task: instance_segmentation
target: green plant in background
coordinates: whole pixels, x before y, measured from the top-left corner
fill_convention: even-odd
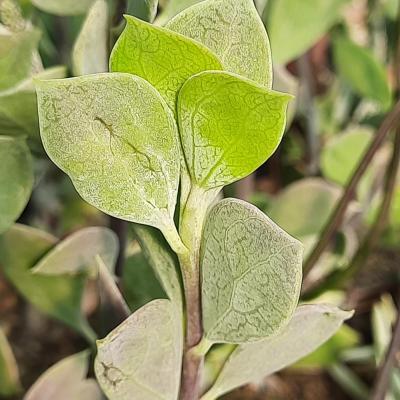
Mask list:
[[[237,345],[205,399],[212,399],[261,375],[272,373],[310,352],[330,337],[350,315],[332,306],[303,306],[296,311],[301,282],[302,246],[253,206],[235,199],[217,200],[223,187],[250,174],[274,153],[281,140],[285,126],[285,112],[290,96],[271,90],[272,78],[271,59],[268,38],[251,0],[208,0],[185,10],[162,29],[128,16],[125,29],[115,46],[110,59],[111,72],[61,80],[36,80],[42,141],[48,155],[72,180],[76,189],[85,200],[106,213],[128,221],[158,227],[177,257],[183,282],[181,299],[180,279],[172,262],[170,267],[160,264],[169,255],[167,250],[149,245],[148,255],[169,298],[152,301],[135,312],[98,344],[95,368],[99,384],[110,399],[198,399],[200,395],[201,373],[204,357],[213,344],[228,343]],[[33,272],[48,275],[56,263],[49,255]],[[253,363],[239,375],[236,365],[242,364],[242,359]],[[300,344],[296,337],[307,329],[311,331]],[[262,354],[269,362],[258,362],[255,356]],[[63,245],[64,255],[55,258],[70,257],[67,246]],[[63,267],[58,273],[69,274],[71,268]],[[268,354],[277,351],[280,359],[272,359]],[[234,24],[225,25],[222,15]],[[181,194],[176,212],[179,186]]]

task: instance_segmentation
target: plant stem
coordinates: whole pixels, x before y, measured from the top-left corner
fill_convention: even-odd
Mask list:
[[[391,378],[391,374],[392,370],[396,363],[399,364],[400,340],[400,312],[398,312],[397,319],[395,326],[394,331],[390,345],[385,359],[381,365],[378,372],[371,396],[371,400],[384,400],[387,392],[389,383]],[[400,292],[399,290],[398,299],[398,307],[400,303]]]
[[[186,330],[184,354],[183,359],[180,400],[199,400],[200,385],[204,356],[192,351],[200,342],[203,336],[201,311],[200,268],[200,246],[204,222],[207,210],[209,205],[215,197],[217,192],[213,191],[209,192],[204,192],[201,188],[192,187],[186,202],[182,215],[180,227],[180,235],[188,251],[178,254],[184,285],[186,308]]]
[[[371,161],[388,134],[400,121],[400,101],[398,101],[392,110],[387,115],[382,123],[371,144],[364,155],[357,168],[353,174],[336,208],[324,229],[318,242],[306,261],[304,267],[304,276],[307,276],[315,265],[329,244],[334,234],[336,233],[342,222],[346,211],[350,202],[353,198],[357,187]]]

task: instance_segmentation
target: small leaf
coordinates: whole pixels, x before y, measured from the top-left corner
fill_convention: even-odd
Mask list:
[[[270,36],[272,49],[273,58],[276,63],[283,65],[301,55],[320,39],[334,24],[340,20],[343,7],[348,1],[348,0],[281,0],[269,0],[262,17],[267,27]]]
[[[118,254],[118,250],[119,246],[117,238],[113,231],[103,227],[88,227],[80,230],[72,234],[58,244],[50,251],[32,268],[32,272],[36,274],[49,275],[76,275],[80,273],[89,271],[97,268],[96,256],[99,256],[109,269],[113,271]]]
[[[158,5],[158,0],[128,0],[127,9],[127,13],[140,19],[144,21],[152,23],[156,17]]]
[[[20,215],[24,209],[30,197],[34,180],[32,159],[26,141],[22,138],[14,138],[7,136],[0,136],[0,186],[1,190],[0,199],[0,234],[8,229]]]
[[[229,73],[213,71],[199,74],[189,79],[182,88],[179,94],[177,109],[182,143],[187,166],[191,176],[192,182],[205,189],[221,187],[245,177],[254,171],[272,155],[281,141],[285,126],[285,112],[290,96],[285,94],[267,90],[250,81]]]
[[[97,378],[104,392],[110,400],[176,400],[178,395],[181,368],[182,340],[181,336],[182,330],[174,308],[169,300],[155,300],[140,309],[126,320],[103,340],[98,341],[98,352],[95,362],[95,370]]]
[[[303,179],[290,185],[283,190],[273,201],[267,212],[271,219],[277,223],[281,228],[297,238],[303,238],[310,235],[318,234],[326,223],[340,195],[340,190],[334,186],[327,183],[321,179],[317,178]]]
[[[276,336],[262,341],[237,347],[231,355],[213,387],[201,400],[212,400],[236,388],[251,382],[260,381],[265,377],[288,366],[315,350],[335,333],[340,327],[344,321],[351,317],[353,313],[343,311],[333,306],[325,305],[306,305],[298,308],[294,316],[287,326]]]
[[[182,310],[182,292],[179,274],[179,265],[175,255],[169,247],[165,240],[159,232],[153,228],[146,226],[136,224],[133,228],[142,250],[144,256],[153,270],[168,297],[177,308],[178,310]]]
[[[341,77],[351,86],[353,90],[361,96],[378,102],[385,110],[389,107],[392,101],[392,96],[389,85],[386,72],[383,65],[381,65],[370,50],[359,46],[343,35],[338,35],[334,38],[333,45],[333,51],[335,64]]]
[[[185,9],[189,7],[202,1],[204,0],[169,0],[163,9],[161,14],[158,18],[157,16],[156,24],[161,25],[163,25],[172,18],[179,13]]]
[[[9,34],[0,33],[0,91],[12,87],[28,76],[31,70],[34,50],[37,48],[40,37],[40,32],[36,28],[15,33]]]
[[[102,394],[97,384],[94,379],[86,379],[89,367],[90,351],[84,351],[68,357],[54,365],[43,374],[39,378],[24,397],[24,400],[91,400],[102,400]]]
[[[155,275],[155,273],[146,260],[142,252],[139,252],[127,258],[124,264],[122,282],[123,292],[131,310],[135,311],[149,302],[156,299],[166,298],[166,295]]]
[[[157,89],[167,102],[170,108],[175,112],[175,106],[177,94],[185,81],[191,76],[204,70],[218,70],[223,69],[217,57],[201,44],[169,30],[152,25],[130,16],[126,16],[127,25],[117,42],[110,57],[110,70],[114,72],[127,72],[142,77],[152,84]]]
[[[225,199],[217,204],[209,213],[205,226],[201,251],[203,324],[206,338],[213,342],[243,343],[259,340],[277,333],[290,320],[298,302],[301,284],[302,268],[302,245],[281,229],[256,207],[237,199]]]
[[[85,13],[90,7],[95,0],[64,0],[60,1],[48,0],[31,0],[33,5],[41,10],[51,14],[62,16],[77,15]]]
[[[32,79],[47,79],[62,78],[66,76],[66,68],[61,66],[57,66],[45,70],[34,76],[28,78],[9,89],[0,92],[0,131],[2,135],[16,136],[20,135],[24,135],[28,136],[29,143],[30,147],[42,148],[39,137],[39,126],[36,94]]]
[[[51,276],[32,274],[31,267],[56,244],[56,238],[41,231],[27,226],[16,224],[0,237],[0,264],[6,276],[21,294],[40,311],[61,321],[77,330],[91,340],[95,336],[81,312],[81,301],[86,278],[82,275],[74,276]]]
[[[99,73],[108,71],[108,30],[109,19],[108,6],[105,0],[97,0],[90,9],[77,39],[75,43],[72,55],[73,71],[76,76],[82,75]]]
[[[9,397],[17,394],[21,390],[21,386],[18,367],[13,353],[10,345],[2,329],[0,327],[0,396]]]
[[[272,84],[272,67],[271,54],[268,36],[252,0],[205,0],[183,11],[170,21],[166,26],[167,28],[191,38],[203,44],[213,51],[220,59],[225,70],[229,71],[248,78],[270,89]]]
[[[118,218],[159,227],[167,237],[175,234],[176,230],[173,220],[179,181],[180,155],[177,130],[172,114],[161,97],[151,85],[139,77],[128,74],[113,74],[100,74],[63,80],[42,81],[37,83],[38,98],[41,134],[44,146],[51,159],[65,172],[70,176],[76,189],[85,200],[99,209]]]

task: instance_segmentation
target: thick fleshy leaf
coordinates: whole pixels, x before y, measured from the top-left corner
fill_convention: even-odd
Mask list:
[[[152,84],[163,96],[171,109],[175,112],[175,105],[178,92],[186,80],[193,75],[206,70],[218,70],[222,69],[220,62],[213,53],[201,44],[174,32],[152,25],[130,16],[126,16],[127,25],[117,42],[110,57],[110,70],[114,72],[125,72],[140,76]]]
[[[259,340],[275,334],[287,324],[296,308],[300,292],[302,273],[302,244],[281,229],[257,208],[248,203],[234,199],[225,199],[212,208],[206,222],[201,249],[202,293],[203,323],[206,338],[212,342],[244,343]]]
[[[58,244],[50,251],[32,268],[32,272],[36,274],[47,275],[74,275],[92,270],[97,269],[97,263],[96,258],[98,255],[109,269],[113,271],[118,254],[118,250],[119,246],[117,238],[113,231],[103,227],[88,227],[80,230],[72,234]]]
[[[60,168],[70,176],[77,190],[86,201],[108,214],[127,220],[155,226],[162,230],[168,238],[176,232],[173,220],[179,181],[180,163],[180,154],[177,130],[173,116],[163,99],[149,83],[139,77],[128,74],[114,73],[112,74],[100,74],[62,80],[42,81],[37,83],[40,126],[43,143],[48,155]]]
[[[0,264],[7,278],[26,299],[42,312],[55,318],[74,328],[89,339],[93,340],[94,334],[81,312],[81,302],[85,281],[85,277],[81,275],[75,276],[49,276],[32,274],[31,267],[56,244],[57,239],[39,230],[22,225],[16,224],[0,237]]]
[[[321,38],[334,24],[340,20],[343,7],[348,0],[281,0],[269,0],[263,14],[263,19],[266,24],[271,41],[273,60],[279,64],[285,64],[289,61],[299,56],[307,50]]]
[[[161,234],[153,228],[142,225],[134,225],[134,231],[140,244],[144,256],[153,270],[165,292],[174,305],[180,310],[182,309],[182,292],[179,274],[179,265],[176,257]]]
[[[214,400],[223,394],[243,385],[254,381],[258,381],[267,376],[290,365],[313,351],[331,337],[340,327],[344,321],[351,317],[353,313],[343,311],[334,306],[324,305],[306,305],[298,308],[293,318],[285,328],[277,336],[258,342],[239,346],[231,355],[213,387],[201,400]]]
[[[373,137],[371,130],[361,128],[334,137],[326,143],[321,154],[321,167],[323,175],[330,180],[342,186],[345,186],[358,164],[369,145]]]
[[[73,67],[73,71],[76,76],[82,75],[99,73],[108,71],[108,30],[109,19],[108,6],[105,0],[97,0],[90,9],[73,49],[72,57]]]
[[[0,234],[9,228],[20,215],[28,202],[33,186],[33,165],[31,156],[27,145],[25,139],[6,136],[0,136],[0,230]]]
[[[127,258],[124,264],[122,280],[122,289],[127,302],[131,310],[135,311],[151,301],[157,299],[166,298],[166,295],[157,278],[153,270],[148,263],[141,251]]]
[[[95,372],[100,385],[107,396],[111,400],[176,400],[178,395],[181,367],[182,343],[182,337],[181,321],[177,321],[177,315],[174,307],[169,300],[155,300],[140,309],[126,320],[103,340],[98,341],[98,352],[95,362]]]
[[[193,182],[205,189],[221,187],[247,176],[255,170],[273,154],[280,142],[285,128],[285,112],[290,96],[285,94],[268,90],[248,80],[229,73],[213,71],[201,73],[189,79],[182,88],[179,94],[177,109],[182,143],[187,166]]]
[[[68,357],[54,365],[43,374],[39,378],[24,397],[24,400],[91,400],[103,400],[102,394],[97,384],[94,379],[86,379],[89,367],[90,351],[84,351]]]
[[[252,0],[205,0],[183,11],[170,21],[166,26],[167,28],[191,38],[203,44],[213,51],[220,59],[225,70],[244,76],[268,88],[272,87],[272,66],[270,46],[267,34]]]
[[[90,7],[95,0],[64,0],[60,1],[48,0],[31,0],[33,5],[45,12],[61,16],[73,15],[77,15],[85,13]]]
[[[270,218],[282,228],[297,238],[303,238],[310,235],[318,234],[326,223],[340,195],[340,189],[318,178],[308,178],[294,183],[285,188],[273,201],[267,212]]]
[[[352,88],[357,93],[361,96],[378,102],[385,109],[389,107],[392,101],[392,97],[386,72],[384,67],[375,57],[371,50],[359,46],[343,35],[338,35],[334,38],[333,45],[333,51],[335,63],[339,74]]]
[[[21,390],[21,386],[18,367],[13,353],[10,345],[2,329],[0,327],[0,396],[4,396],[6,398],[17,394]]]
[[[0,134],[13,136],[24,135],[28,136],[30,147],[35,143],[38,148],[39,136],[39,127],[36,92],[33,83],[33,79],[49,79],[62,78],[66,76],[66,68],[61,66],[56,66],[41,72],[32,77],[30,77],[9,89],[0,92]]]
[[[128,0],[127,9],[127,13],[140,19],[144,21],[152,23],[156,17],[158,5],[158,0]]]
[[[37,48],[40,37],[40,33],[37,29],[32,29],[10,34],[0,34],[0,91],[11,87],[27,77],[31,70],[34,50]]]

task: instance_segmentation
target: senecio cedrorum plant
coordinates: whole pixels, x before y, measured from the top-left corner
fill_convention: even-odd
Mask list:
[[[272,90],[272,64],[268,37],[251,0],[206,0],[182,12],[161,28],[130,16],[126,16],[126,26],[110,56],[110,72],[72,78],[36,82],[42,142],[49,156],[71,179],[76,189],[86,201],[108,214],[132,222],[158,228],[178,258],[183,285],[166,249],[153,246],[151,257],[158,261],[158,275],[169,298],[152,301],[133,314],[99,343],[94,371],[102,388],[110,400],[180,400],[214,399],[237,387],[270,374],[292,363],[315,349],[330,337],[351,314],[329,305],[302,305],[298,307],[302,273],[302,245],[251,204],[235,199],[218,200],[223,187],[251,174],[273,154],[280,142],[285,129],[286,109],[292,96]],[[225,361],[211,387],[204,387],[201,380],[204,360],[213,345],[229,347]]]

